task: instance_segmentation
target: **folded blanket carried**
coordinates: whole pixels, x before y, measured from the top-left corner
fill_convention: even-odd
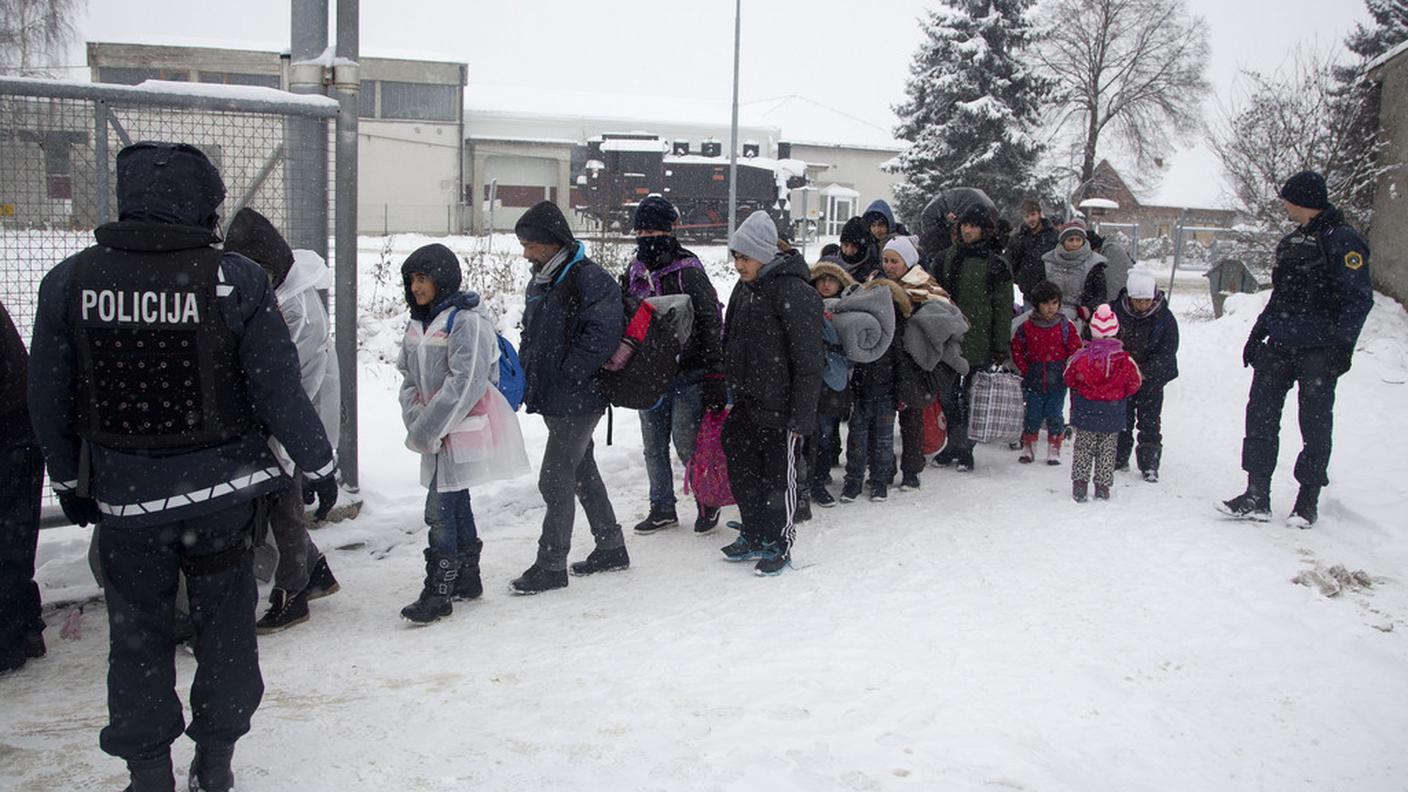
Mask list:
[[[931,371],[941,363],[946,363],[961,375],[966,375],[970,369],[962,354],[962,339],[968,328],[968,324],[959,308],[946,299],[932,299],[918,304],[906,323],[902,338],[903,348],[924,371]]]
[[[895,311],[889,289],[874,289],[852,288],[834,301],[826,300],[843,349],[847,357],[855,363],[869,363],[877,360],[885,354],[894,338],[895,330]]]

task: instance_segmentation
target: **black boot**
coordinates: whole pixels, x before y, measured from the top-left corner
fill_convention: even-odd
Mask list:
[[[482,540],[475,540],[472,546],[462,550],[452,596],[452,600],[471,600],[480,597],[483,592],[482,581],[480,571],[480,557],[483,544]]]
[[[402,617],[414,623],[421,624],[432,623],[452,613],[451,597],[458,574],[458,560],[426,550],[425,554],[427,567],[425,583],[417,601],[403,608],[401,612]]]
[[[128,760],[127,765],[131,782],[124,792],[174,792],[175,786],[171,756],[167,753],[156,758],[137,760]]]
[[[812,513],[809,499],[805,498],[800,498],[794,512],[793,522],[798,523],[812,520]]]
[[[1138,447],[1136,454],[1139,469],[1144,480],[1150,483],[1157,483],[1162,450],[1161,445],[1144,444]]]
[[[308,601],[331,595],[340,590],[340,585],[332,573],[325,555],[320,557],[310,573],[308,585],[304,592]]]
[[[585,560],[570,564],[571,575],[579,576],[585,576],[603,572],[624,570],[629,567],[630,561],[625,545],[620,547],[608,549],[597,548],[592,551]]]
[[[270,607],[256,623],[256,634],[263,635],[273,633],[306,622],[309,618],[309,610],[305,591],[292,594],[284,589],[275,587],[271,590],[269,598]]]
[[[1246,491],[1241,495],[1223,502],[1216,507],[1224,514],[1239,519],[1264,522],[1270,519],[1270,479],[1249,476]]]
[[[652,504],[649,515],[639,523],[634,526],[634,531],[638,534],[651,534],[664,529],[678,525],[678,519],[674,507],[658,507]]]
[[[1304,529],[1312,528],[1318,517],[1318,499],[1321,487],[1301,485],[1291,514],[1286,521],[1288,526]]]
[[[234,784],[234,778],[231,766],[234,745],[219,745],[205,746],[197,745],[195,755],[189,771],[189,792],[230,792]]]

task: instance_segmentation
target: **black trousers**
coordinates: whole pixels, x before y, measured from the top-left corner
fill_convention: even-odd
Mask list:
[[[110,628],[108,683],[109,725],[101,731],[100,744],[104,752],[131,761],[164,755],[185,727],[181,703],[176,692],[175,647],[173,623],[178,574],[185,573],[195,635],[196,670],[190,693],[192,717],[187,734],[199,745],[231,745],[248,731],[263,692],[255,632],[256,588],[249,545],[256,516],[256,502],[249,502],[184,521],[144,528],[112,528],[100,524],[98,539]]]
[[[1116,466],[1122,468],[1127,466],[1133,450],[1139,471],[1157,471],[1160,463],[1162,446],[1161,417],[1164,395],[1164,385],[1146,385],[1127,400],[1127,418],[1126,429],[1119,434],[1116,452]]]
[[[1328,484],[1327,470],[1332,446],[1333,410],[1337,377],[1330,374],[1327,350],[1322,348],[1296,350],[1267,344],[1260,351],[1253,367],[1254,371],[1246,412],[1246,429],[1242,452],[1242,467],[1252,477],[1269,478],[1274,471],[1278,454],[1281,417],[1286,396],[1293,385],[1298,386],[1298,408],[1299,426],[1303,445],[1294,469],[1295,478],[1301,485],[1321,487]]]
[[[920,474],[925,467],[926,459],[923,452],[924,434],[923,417],[925,406],[912,406],[906,405],[906,409],[900,410],[898,414],[901,439],[901,459],[899,467],[902,477]]]
[[[42,480],[42,456],[37,446],[28,444],[0,448],[0,527],[0,655],[21,647],[27,634],[42,632],[45,626],[42,619],[39,589],[33,578],[40,516]]]
[[[794,516],[802,457],[801,438],[790,438],[788,430],[761,426],[754,422],[746,405],[733,408],[723,428],[722,441],[728,464],[730,486],[739,508],[744,534],[756,540],[781,544],[784,550],[790,550],[795,538]]]

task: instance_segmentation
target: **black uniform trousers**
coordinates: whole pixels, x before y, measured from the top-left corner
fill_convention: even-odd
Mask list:
[[[1135,454],[1139,471],[1158,471],[1162,447],[1161,418],[1164,396],[1164,385],[1144,385],[1127,400],[1127,421],[1125,430],[1119,434],[1116,452],[1116,468],[1127,467],[1132,450]]]
[[[45,626],[42,619],[39,589],[34,579],[42,487],[42,455],[37,445],[25,444],[0,448],[0,513],[0,655],[22,649],[27,635],[42,632]]]
[[[801,438],[792,438],[786,429],[762,426],[755,422],[746,405],[740,405],[731,410],[722,432],[722,442],[728,465],[730,488],[739,508],[744,535],[761,542],[779,544],[784,551],[789,551],[795,538],[794,514],[797,503],[797,485],[800,479],[803,455]]]
[[[1246,413],[1246,427],[1242,453],[1242,467],[1250,476],[1270,479],[1277,462],[1281,416],[1286,396],[1293,385],[1298,386],[1298,417],[1303,446],[1294,469],[1295,478],[1301,485],[1320,487],[1328,485],[1327,470],[1332,444],[1333,410],[1337,377],[1331,374],[1327,348],[1292,349],[1268,343],[1261,348],[1253,364],[1254,371]]]
[[[98,539],[110,628],[108,687],[109,725],[101,731],[100,744],[104,752],[131,761],[163,756],[185,727],[181,703],[176,692],[174,608],[179,573],[185,573],[191,609],[197,667],[190,693],[192,717],[187,734],[199,745],[232,745],[249,730],[251,716],[259,705],[264,688],[259,667],[255,628],[256,589],[250,546],[257,508],[252,500],[217,512],[173,523],[141,528],[113,528],[100,523]]]

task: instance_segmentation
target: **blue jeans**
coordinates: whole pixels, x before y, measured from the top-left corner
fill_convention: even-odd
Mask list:
[[[893,451],[895,416],[895,402],[891,399],[856,399],[848,424],[849,430],[848,435],[845,476],[847,482],[862,482],[865,476],[867,457],[869,462],[870,482],[889,484],[894,477],[895,459]]]
[[[446,492],[438,492],[433,478],[426,498],[424,518],[429,527],[428,545],[431,553],[457,559],[477,542],[477,531],[472,509],[469,489]]]
[[[1045,422],[1048,434],[1052,436],[1061,434],[1065,431],[1064,406],[1068,391],[1063,385],[1045,391],[1025,386],[1023,390],[1025,402],[1024,434],[1036,434]]]
[[[652,508],[671,509],[675,508],[674,475],[669,454],[669,446],[672,437],[676,452],[682,463],[687,464],[692,456],[703,412],[701,385],[677,379],[666,391],[660,403],[649,409],[639,411],[645,461],[649,485],[649,497]]]
[[[812,483],[817,486],[824,486],[824,483],[832,468],[840,460],[840,444],[839,417],[818,416],[818,427],[815,437],[816,446],[814,466],[812,472]]]

